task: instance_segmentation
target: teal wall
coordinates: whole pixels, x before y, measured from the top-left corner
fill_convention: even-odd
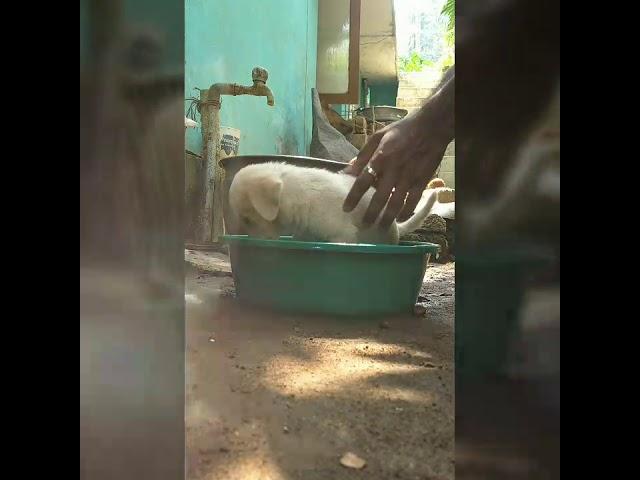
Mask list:
[[[398,82],[375,85],[370,85],[370,101],[372,105],[396,106],[396,101],[398,89]]]
[[[269,71],[268,85],[274,94],[275,107],[268,107],[265,97],[241,96],[222,96],[221,125],[241,129],[240,154],[307,154],[311,136],[311,88],[315,86],[317,49],[317,0],[185,0],[185,97],[200,96],[194,87],[204,89],[217,82],[251,85],[251,71],[254,66],[261,66]],[[200,129],[187,129],[187,148],[200,154],[202,147]],[[185,111],[189,105],[185,101]]]

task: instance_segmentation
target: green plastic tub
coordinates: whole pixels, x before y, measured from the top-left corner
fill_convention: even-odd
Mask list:
[[[420,290],[427,264],[431,256],[438,253],[439,245],[416,242],[404,242],[399,245],[345,244],[295,241],[288,237],[282,237],[278,240],[257,239],[242,235],[229,235],[222,238],[229,246],[231,264],[238,300],[247,304],[291,313],[351,316],[377,316],[412,312]]]

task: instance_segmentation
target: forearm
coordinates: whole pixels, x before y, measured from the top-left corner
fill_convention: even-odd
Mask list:
[[[435,91],[423,106],[416,114],[416,122],[422,127],[422,134],[426,140],[436,137],[443,141],[447,144],[452,141],[455,136],[455,66],[452,66],[444,75],[439,85]]]

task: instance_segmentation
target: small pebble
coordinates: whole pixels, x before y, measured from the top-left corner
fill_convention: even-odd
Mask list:
[[[284,426],[283,429],[283,433],[288,434],[290,430],[289,430],[288,426]]]
[[[380,323],[379,328],[384,329],[388,329],[390,328],[390,324],[386,321],[384,321]]]
[[[353,453],[347,452],[341,457],[340,462],[342,465],[348,468],[358,469],[362,469],[366,465],[366,461]]]

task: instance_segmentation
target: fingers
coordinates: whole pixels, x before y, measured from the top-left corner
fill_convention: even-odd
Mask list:
[[[366,225],[370,225],[374,223],[387,203],[395,185],[397,176],[396,172],[393,169],[385,173],[381,178],[363,219],[363,223]]]
[[[362,197],[373,184],[375,180],[374,176],[373,176],[367,172],[361,172],[356,179],[343,204],[343,211],[348,213],[352,211],[359,203]]]
[[[378,146],[382,138],[383,134],[378,132],[370,137],[366,144],[358,154],[356,158],[351,160],[348,166],[342,172],[356,176],[360,175],[365,166],[369,163],[370,158]],[[357,205],[357,201],[353,206]]]
[[[357,177],[343,204],[343,211],[350,212],[356,207],[367,190],[374,185],[376,178],[367,171],[362,171],[369,163],[376,173],[379,178],[381,176],[382,164],[384,159],[381,155],[382,148],[384,143],[383,141],[368,142],[364,149],[360,153],[351,167],[358,172]],[[374,150],[373,156],[367,152]],[[376,147],[380,150],[375,151]]]
[[[341,172],[343,173],[355,175],[353,172],[353,166],[357,158],[356,156],[349,161],[347,165]]]
[[[382,230],[389,228],[398,215],[399,212],[403,209],[409,188],[411,184],[411,179],[406,179],[406,178],[399,181],[388,202],[383,215],[379,222],[379,226]]]
[[[409,189],[409,191],[403,208],[397,218],[399,222],[403,222],[409,219],[413,215],[414,211],[422,197],[422,194],[424,190],[424,186],[421,183]]]

